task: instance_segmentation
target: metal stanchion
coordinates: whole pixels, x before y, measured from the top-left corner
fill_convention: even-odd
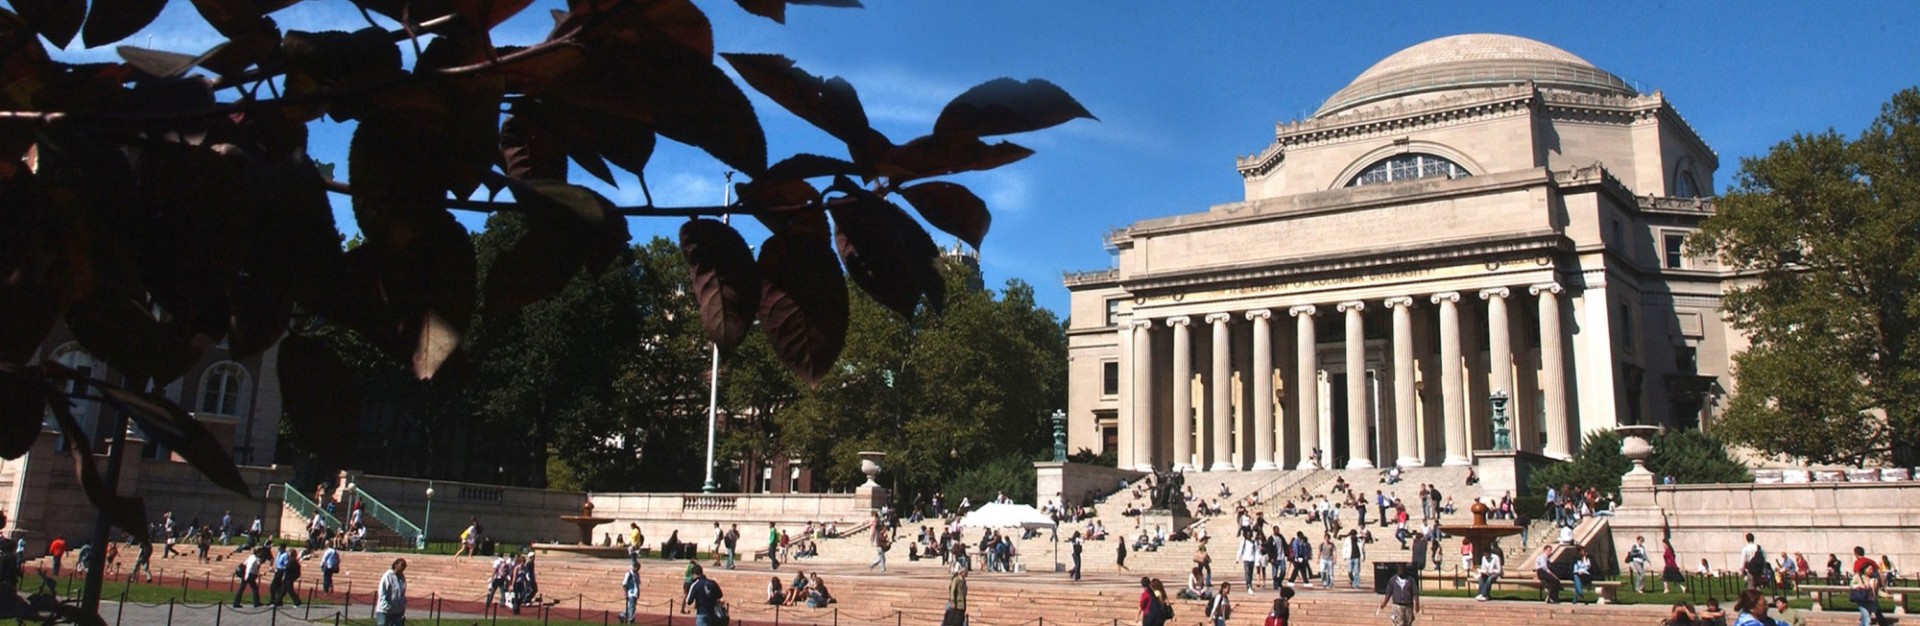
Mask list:
[[[225,606],[223,603],[216,603],[216,617],[215,626],[220,626],[223,618],[223,614]]]
[[[170,626],[173,623],[174,609],[175,604],[173,599],[169,597],[168,604],[168,613],[167,622]]]

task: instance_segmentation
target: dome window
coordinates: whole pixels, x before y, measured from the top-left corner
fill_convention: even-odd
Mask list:
[[[1409,153],[1392,156],[1377,162],[1362,171],[1347,183],[1348,187],[1382,184],[1429,178],[1440,178],[1453,179],[1471,176],[1467,169],[1446,158],[1426,153]]]

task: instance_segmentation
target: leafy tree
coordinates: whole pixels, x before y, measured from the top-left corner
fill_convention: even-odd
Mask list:
[[[1910,89],[1895,94],[1868,129],[1851,142],[1834,131],[1796,135],[1760,157],[1744,159],[1732,189],[1718,201],[1718,211],[1687,244],[1691,254],[1717,256],[1725,265],[1754,279],[1726,294],[1723,305],[1733,326],[1750,336],[1751,347],[1733,358],[1739,386],[1722,421],[1713,428],[1735,443],[1819,463],[1891,462],[1904,467],[1920,461],[1920,322],[1920,198],[1920,90]]]
[[[492,40],[492,29],[529,6],[529,0],[353,0],[371,26],[355,31],[283,29],[270,15],[296,0],[194,0],[201,18],[229,41],[205,52],[117,47],[125,63],[72,64],[56,60],[47,47],[110,45],[143,29],[160,14],[164,0],[16,0],[0,21],[0,209],[0,435],[0,459],[24,455],[49,410],[69,440],[87,440],[68,409],[74,399],[111,404],[115,440],[129,418],[225,488],[250,495],[226,451],[183,410],[149,391],[179,379],[206,346],[225,339],[239,359],[260,353],[287,331],[323,321],[408,364],[415,378],[434,378],[470,336],[483,291],[489,312],[509,312],[556,293],[577,273],[600,274],[627,248],[626,216],[754,215],[772,231],[756,258],[737,232],[715,219],[689,220],[680,238],[706,334],[730,353],[757,320],[775,357],[810,384],[831,371],[848,337],[848,279],[884,306],[905,317],[924,301],[939,310],[947,290],[936,269],[938,251],[921,225],[889,198],[904,197],[927,223],[979,246],[991,222],[985,203],[963,186],[933,178],[1003,166],[1032,154],[1017,144],[982,139],[1043,129],[1091,114],[1048,81],[999,79],[969,89],[947,105],[928,134],[899,144],[871,128],[854,87],[842,79],[815,77],[779,54],[715,54],[711,23],[690,0],[569,0],[546,39],[512,46]],[[569,164],[611,183],[613,166],[641,176],[659,137],[698,147],[748,178],[726,207],[620,207],[569,180]],[[806,153],[772,161],[757,113],[719,61],[753,88],[846,145],[845,159]],[[302,438],[350,437],[359,414],[335,387],[298,382],[285,389],[286,415]],[[527,227],[480,283],[474,242],[451,216],[451,209],[521,213]],[[117,527],[145,530],[140,500],[117,493],[116,463],[95,467],[89,442],[73,447],[79,484]],[[87,349],[132,380],[124,389],[48,363],[26,364],[60,318]],[[355,123],[346,161],[351,183],[334,180],[308,156],[308,125],[326,120]],[[289,371],[341,372],[349,367],[317,339],[282,347]],[[342,252],[328,193],[348,194],[364,244]],[[737,0],[750,13],[783,22],[788,4],[857,5],[856,0]],[[96,551],[80,606],[97,610],[102,556]]]
[[[1695,484],[1751,482],[1752,478],[1745,466],[1730,457],[1724,443],[1710,435],[1696,430],[1669,430],[1650,439],[1654,451],[1647,461],[1647,468],[1658,477],[1672,476],[1678,484]],[[1544,494],[1546,489],[1567,486],[1583,490],[1589,487],[1618,497],[1622,477],[1633,465],[1621,452],[1622,436],[1615,431],[1597,430],[1586,435],[1579,453],[1568,462],[1551,465],[1533,473],[1529,479],[1529,486],[1536,494]]]

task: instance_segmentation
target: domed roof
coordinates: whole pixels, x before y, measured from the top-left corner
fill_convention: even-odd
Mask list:
[[[1542,86],[1601,94],[1637,95],[1623,80],[1560,48],[1527,38],[1496,34],[1465,34],[1434,39],[1406,48],[1376,63],[1327,100],[1313,117],[1324,117],[1365,104],[1420,93],[1509,85],[1530,81]]]

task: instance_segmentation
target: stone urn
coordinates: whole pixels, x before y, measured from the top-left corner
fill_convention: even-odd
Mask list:
[[[1472,523],[1475,526],[1486,526],[1486,516],[1490,508],[1479,499],[1477,497],[1469,509],[1471,513]]]
[[[862,451],[858,453],[861,460],[861,470],[868,480],[860,487],[867,488],[877,488],[881,486],[875,480],[877,475],[882,469],[880,462],[886,456],[884,452],[874,451]]]
[[[1652,472],[1646,469],[1645,463],[1654,450],[1648,438],[1661,431],[1661,427],[1648,425],[1617,426],[1615,430],[1623,436],[1622,453],[1634,466],[1623,477],[1629,481],[1635,481],[1650,485],[1655,477]]]

